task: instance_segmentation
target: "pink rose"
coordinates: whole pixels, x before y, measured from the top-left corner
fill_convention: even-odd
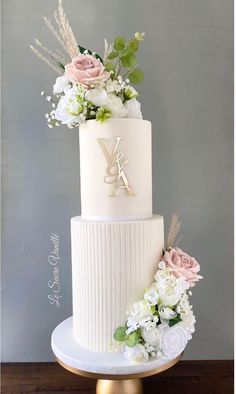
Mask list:
[[[173,249],[165,252],[163,259],[165,262],[167,267],[170,268],[174,276],[178,278],[184,278],[188,283],[190,287],[195,286],[195,283],[202,279],[202,276],[198,275],[198,273],[200,270],[200,265],[195,259],[184,252],[179,248]]]
[[[109,72],[105,71],[105,68],[99,59],[97,59],[91,55],[80,54],[74,58],[71,63],[65,66],[65,75],[69,81],[75,84],[78,83],[82,84],[84,87],[89,88],[90,85],[100,80],[105,80],[109,78],[110,74]]]

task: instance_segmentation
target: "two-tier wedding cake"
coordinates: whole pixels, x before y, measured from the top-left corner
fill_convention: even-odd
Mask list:
[[[137,119],[110,119],[104,125],[92,120],[80,126],[80,167],[82,215],[71,219],[73,296],[73,332],[77,342],[93,351],[108,352],[116,327],[124,323],[126,312],[134,302],[142,297],[144,289],[152,280],[164,247],[164,233],[162,216],[152,215],[152,173],[151,150],[151,123],[145,120]]]

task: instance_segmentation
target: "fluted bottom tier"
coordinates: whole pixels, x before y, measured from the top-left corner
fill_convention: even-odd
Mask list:
[[[109,222],[86,221],[79,217],[71,218],[72,260],[73,304],[73,335],[77,342],[90,350],[101,352],[108,352],[113,339],[113,333],[117,327],[124,324],[126,319],[126,312],[134,302],[142,298],[145,288],[152,282],[164,244],[164,230],[163,217],[155,215],[150,219],[133,221]]]

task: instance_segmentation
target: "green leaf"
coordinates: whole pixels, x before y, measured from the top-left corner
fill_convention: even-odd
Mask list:
[[[183,320],[181,319],[180,314],[176,314],[178,315],[173,319],[170,320],[168,324],[170,328],[171,327],[175,325],[181,321]]]
[[[128,78],[129,77],[131,83],[136,84],[140,83],[142,82],[144,78],[144,74],[142,70],[137,68],[136,68],[129,74]]]
[[[126,68],[131,68],[135,67],[136,63],[137,65],[137,60],[136,56],[132,53],[127,54],[126,56],[122,56],[121,59],[122,66]]]
[[[132,52],[137,52],[139,48],[139,42],[138,40],[134,38],[135,39],[132,39],[130,40],[128,45]]]
[[[65,70],[65,66],[60,62],[58,60],[57,64],[58,62],[58,66],[64,70]]]
[[[114,339],[119,342],[123,342],[125,340],[126,336],[126,327],[118,327],[115,332],[114,335]]]
[[[127,340],[126,341],[126,345],[129,347],[134,347],[138,342],[141,336],[141,330],[139,329],[135,331],[129,335]]]
[[[90,53],[89,54],[93,53],[91,51],[79,45],[78,45],[80,53],[83,54],[86,50]]]
[[[108,55],[108,59],[112,60],[113,59],[114,59],[118,56],[119,52],[120,51],[115,50],[117,51],[113,51]]]
[[[106,63],[105,67],[106,71],[114,71],[115,69],[114,65],[112,64],[114,63],[109,62],[107,63]]]
[[[119,36],[115,39],[114,44],[114,48],[119,51],[123,50],[125,47],[125,38],[121,36]]]
[[[156,309],[154,305],[150,305],[150,307],[149,308],[151,313],[154,314],[156,310]]]
[[[126,56],[127,55],[131,53],[133,51],[128,47],[126,48],[120,52],[120,57]]]

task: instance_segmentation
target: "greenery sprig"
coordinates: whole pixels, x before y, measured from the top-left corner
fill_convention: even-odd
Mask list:
[[[129,78],[130,82],[134,84],[137,84],[142,82],[144,78],[144,74],[142,70],[137,67],[138,63],[136,54],[139,49],[140,42],[144,40],[145,33],[135,33],[134,37],[127,41],[123,36],[119,36],[114,40],[111,51],[108,56],[108,60],[105,64],[106,70],[113,72],[113,78],[116,79],[118,75]]]

